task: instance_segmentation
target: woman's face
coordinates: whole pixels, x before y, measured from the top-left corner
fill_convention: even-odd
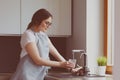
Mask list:
[[[40,30],[44,32],[51,26],[52,22],[52,18],[50,17],[47,19],[42,21],[39,27]]]

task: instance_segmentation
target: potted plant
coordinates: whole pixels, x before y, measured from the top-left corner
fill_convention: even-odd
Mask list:
[[[107,62],[107,58],[105,56],[101,56],[97,58],[97,62],[98,66],[97,73],[99,75],[105,75]]]

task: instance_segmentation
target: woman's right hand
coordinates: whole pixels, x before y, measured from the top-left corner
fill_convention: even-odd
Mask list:
[[[63,62],[59,62],[61,63],[61,67],[69,69],[67,68],[70,68],[71,69],[75,67],[75,64],[71,62],[67,61]]]

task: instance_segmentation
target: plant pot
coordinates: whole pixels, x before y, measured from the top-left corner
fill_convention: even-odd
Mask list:
[[[106,66],[98,66],[97,69],[97,75],[105,76],[106,70]]]

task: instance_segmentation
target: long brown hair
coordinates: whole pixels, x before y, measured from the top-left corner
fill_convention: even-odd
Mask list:
[[[49,18],[50,17],[52,17],[51,13],[49,12],[45,9],[40,9],[34,13],[32,17],[31,21],[28,26],[27,29],[30,29],[31,27],[40,25],[42,21]]]

